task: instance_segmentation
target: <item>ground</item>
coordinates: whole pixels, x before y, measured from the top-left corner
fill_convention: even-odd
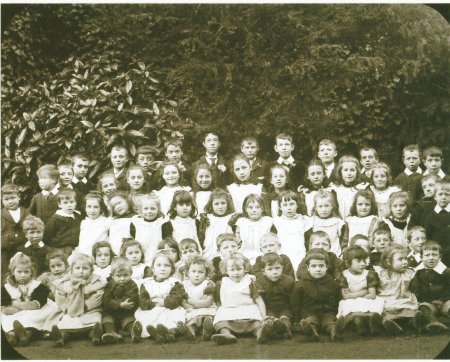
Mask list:
[[[322,336],[320,342],[311,342],[306,340],[304,336],[296,335],[292,341],[279,341],[264,345],[257,345],[255,339],[250,337],[241,337],[235,345],[219,346],[211,342],[188,342],[181,339],[173,344],[157,345],[154,341],[144,340],[137,344],[131,344],[127,341],[123,344],[115,345],[93,346],[86,340],[69,341],[64,348],[54,348],[52,342],[47,340],[33,341],[29,347],[17,348],[17,351],[25,357],[31,359],[173,359],[431,359],[436,357],[445,349],[450,339],[450,333],[446,334],[430,336],[431,335],[416,336],[418,335],[398,336],[361,337],[356,340],[354,336],[346,336],[343,341],[331,343],[326,336]]]

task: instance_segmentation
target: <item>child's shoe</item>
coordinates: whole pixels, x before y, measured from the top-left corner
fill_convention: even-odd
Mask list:
[[[18,345],[21,346],[27,346],[29,345],[30,335],[29,333],[23,326],[19,321],[15,320],[14,322],[13,320],[13,326],[14,332],[18,340]]]
[[[185,336],[188,340],[192,341],[196,339],[195,332],[188,326],[183,322],[179,321],[181,322],[177,322],[177,329],[179,333],[180,334]]]
[[[13,347],[17,346],[18,342],[18,339],[14,331],[9,331],[11,332],[7,332],[5,335],[7,342],[11,345],[9,346]]]
[[[420,310],[418,310],[415,314],[412,320],[413,327],[419,332],[421,332],[424,327],[425,329],[425,327],[427,323],[425,316],[425,314]]]
[[[101,323],[97,322],[94,326],[92,332],[92,340],[91,340],[93,345],[100,345],[103,333]]]
[[[277,334],[281,335],[284,339],[292,339],[292,335],[291,331],[289,327],[290,323],[289,319],[286,317],[282,317],[280,318],[275,320],[274,323],[274,329],[276,330]],[[282,321],[285,320],[285,322]]]
[[[103,342],[107,344],[118,343],[122,342],[123,340],[123,339],[122,335],[119,334],[113,331],[114,332],[105,333],[102,335],[101,340]]]
[[[237,342],[237,338],[233,335],[229,334],[214,334],[211,338],[212,341],[220,345],[224,345],[233,344]]]
[[[404,332],[402,327],[395,322],[394,320],[386,319],[382,322],[383,327],[391,334],[394,335],[398,335],[403,333]]]
[[[155,339],[157,343],[162,343],[166,342],[166,336],[168,332],[168,329],[164,326],[162,324],[158,324],[156,327],[156,330]],[[148,328],[147,329],[148,331]]]
[[[314,341],[319,341],[320,337],[316,329],[310,322],[308,319],[302,319],[299,324],[300,331],[305,334],[309,336],[310,336],[311,340]]]
[[[273,333],[273,329],[274,325],[273,321],[269,320],[264,322],[263,323],[263,324],[259,334],[257,338],[257,344],[262,344],[269,340],[271,336]]]
[[[202,330],[202,340],[205,341],[209,341],[214,333],[215,331],[213,324],[213,318],[209,316],[206,316],[204,320]]]
[[[333,341],[333,342],[341,339],[342,337],[340,333],[338,332],[337,325],[335,324],[330,327],[329,332],[331,341]]]
[[[438,321],[434,321],[427,324],[425,328],[427,331],[434,334],[434,333],[438,333],[446,331],[449,329],[446,325]]]
[[[337,334],[342,335],[340,334],[344,333],[347,322],[347,318],[344,316],[342,316],[338,318],[336,322],[336,330]]]
[[[137,343],[140,341],[143,329],[141,322],[137,321],[136,320],[133,324],[131,331],[131,339],[132,343]]]
[[[57,326],[58,325],[53,325],[50,334],[55,343],[55,346],[58,347],[63,347],[65,342],[64,339],[65,336],[64,335]]]
[[[177,333],[177,332],[176,328],[172,328],[174,329],[169,329],[167,333],[165,334],[166,342],[169,343],[175,342],[176,337]]]
[[[353,318],[353,322],[356,328],[357,335],[360,336],[364,335],[365,334],[364,327],[364,321],[362,317],[360,316],[356,316]]]

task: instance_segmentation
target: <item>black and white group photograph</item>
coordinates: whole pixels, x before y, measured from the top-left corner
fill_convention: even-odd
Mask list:
[[[450,4],[412,3],[30,3],[1,3],[1,359],[66,360],[213,359],[217,360],[356,359],[450,359]]]

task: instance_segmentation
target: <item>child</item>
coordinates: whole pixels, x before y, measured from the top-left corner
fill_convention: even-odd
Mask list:
[[[205,148],[205,154],[201,158],[192,164],[192,169],[195,169],[198,165],[206,163],[211,166],[213,177],[217,186],[223,188],[228,184],[229,177],[229,173],[227,169],[227,160],[223,156],[219,154],[220,142],[218,133],[207,131],[204,137],[204,142],[202,143]]]
[[[270,322],[273,326],[274,331],[278,332],[277,334],[282,336],[286,339],[292,339],[291,327],[292,313],[290,307],[290,298],[295,282],[294,277],[286,273],[284,269],[284,265],[282,257],[275,252],[267,252],[261,257],[260,262],[262,273],[257,275],[256,284],[266,307],[266,313],[268,317],[272,317],[275,319]]]
[[[259,149],[258,140],[254,137],[245,137],[241,142],[241,151],[248,160],[251,168],[251,172],[252,176],[255,181],[264,185],[266,184],[265,179],[267,172],[269,164],[268,162],[262,159],[257,156]]]
[[[422,176],[422,170],[419,166],[420,162],[420,150],[418,144],[411,144],[403,148],[403,155],[402,160],[405,166],[404,171],[397,176],[392,184],[400,186],[401,189],[409,193],[413,203],[417,199],[420,193],[420,180]]]
[[[325,175],[324,175],[329,182],[335,182],[335,177],[334,170],[336,165],[335,160],[337,154],[336,145],[334,141],[328,139],[324,139],[320,141],[318,149],[318,157],[323,163],[325,167]]]
[[[374,196],[371,190],[358,190],[356,194],[350,211],[350,215],[346,218],[347,230],[348,234],[346,237],[347,241],[357,234],[361,234],[367,237],[378,227],[377,208]]]
[[[436,175],[442,179],[445,177],[445,174],[441,168],[443,160],[442,150],[438,147],[432,146],[424,150],[422,160],[427,170],[423,174],[423,176],[430,174]]]
[[[268,253],[274,253],[280,256],[281,263],[282,269],[282,273],[291,277],[295,278],[294,270],[291,262],[288,256],[284,254],[279,254],[281,244],[276,234],[270,232],[261,236],[260,243],[260,249],[262,255],[257,257],[255,262],[251,269],[251,274],[258,276],[264,272],[264,266],[262,262],[262,258]]]
[[[370,239],[364,235],[360,234],[356,234],[351,238],[349,242],[349,246],[355,246],[353,245],[361,246],[368,254],[370,253],[372,249]],[[369,255],[368,257],[368,264],[367,268],[369,268],[370,260]]]
[[[156,155],[158,154],[158,150],[154,147],[149,145],[145,145],[137,148],[136,151],[136,164],[144,169],[146,174],[146,179],[150,182],[154,177],[158,164],[155,160],[156,160]],[[149,185],[153,188],[155,186]]]
[[[180,172],[180,184],[187,186],[191,185],[192,179],[192,170],[190,166],[182,160],[183,152],[183,145],[181,139],[171,138],[165,142],[164,147],[165,145],[165,153],[166,161],[174,163],[178,165]]]
[[[241,240],[241,246],[240,251],[245,257],[249,259],[251,264],[254,264],[256,257],[260,255],[260,247],[259,243],[261,236],[270,231],[273,224],[271,216],[263,216],[264,212],[264,204],[260,195],[250,194],[244,199],[243,206],[244,211],[243,213],[243,217],[239,218],[236,223],[236,230],[235,232],[238,239]]]
[[[227,191],[231,194],[236,212],[241,213],[243,209],[243,201],[248,195],[253,194],[261,195],[263,185],[260,183],[256,184],[252,183],[251,174],[251,167],[249,162],[243,154],[237,155],[233,158],[232,165],[235,179],[234,183],[227,186]]]
[[[48,246],[61,249],[68,255],[70,255],[75,247],[78,246],[79,241],[81,218],[79,211],[75,210],[76,206],[76,193],[72,190],[62,190],[57,195],[59,211],[58,209],[54,215],[50,217],[44,228],[43,242]]]
[[[99,177],[98,189],[107,197],[118,189],[118,184],[116,179],[115,178],[114,173],[110,172],[103,172]]]
[[[361,182],[369,182],[371,177],[371,169],[374,164],[379,162],[379,159],[377,151],[373,148],[369,147],[365,147],[360,150],[360,160],[362,167],[361,174],[360,178]]]
[[[413,268],[417,267],[421,262],[421,248],[423,244],[427,241],[426,231],[423,227],[419,226],[415,226],[407,230],[407,236],[409,251],[407,258],[408,262],[408,267]]]
[[[146,176],[145,169],[139,166],[132,166],[127,169],[126,174],[127,190],[129,198],[131,201],[131,196],[135,195],[139,195],[147,193],[151,191],[147,179],[146,181]]]
[[[118,185],[118,190],[126,190],[127,185],[126,178],[126,174],[128,158],[128,151],[126,147],[120,144],[112,145],[110,156],[111,163],[113,167],[107,170],[108,173],[113,173]]]
[[[105,281],[109,280],[111,272],[111,262],[114,256],[114,254],[110,244],[106,241],[96,242],[93,246],[92,251],[92,255],[94,259],[93,273],[96,275],[101,277]]]
[[[123,242],[120,252],[120,256],[125,258],[129,261],[132,271],[131,279],[139,286],[142,284],[143,279],[148,277],[151,275],[151,271],[150,267],[144,264],[144,254],[142,246],[139,242],[133,239],[130,239]],[[111,274],[112,272],[112,266],[111,268]]]
[[[214,277],[213,281],[217,281],[222,280],[223,277],[227,275],[226,264],[227,260],[238,252],[240,244],[236,236],[232,233],[223,233],[217,237],[218,256],[214,257],[212,261],[214,269]]]
[[[132,278],[132,268],[128,260],[124,258],[118,257],[113,260],[111,264],[111,279],[107,284],[105,288],[102,303],[103,311],[102,322],[102,326],[104,333],[101,339],[104,344],[120,342],[123,340],[122,335],[117,333],[117,327],[119,327],[131,335],[131,339],[133,343],[137,342],[140,338],[141,332],[137,326],[135,322],[134,314],[139,305],[139,291],[138,287]]]
[[[73,168],[71,163],[67,161],[60,161],[62,162],[58,162],[57,166],[59,173],[59,180],[57,185],[55,186],[59,189],[57,190],[64,189],[73,189],[72,181],[74,176]]]
[[[204,249],[202,254],[207,260],[211,260],[218,255],[216,241],[219,235],[232,232],[231,226],[229,225],[230,219],[234,211],[233,203],[230,195],[225,190],[219,189],[213,189],[204,210],[207,214],[201,214],[200,218],[199,239]]]
[[[281,244],[280,253],[285,254],[288,256],[294,268],[295,274],[298,266],[306,254],[305,237],[305,232],[311,228],[312,226],[311,220],[297,213],[297,209],[300,201],[298,194],[293,191],[284,191],[279,196],[278,202],[282,213],[281,217],[277,217],[273,219],[274,226],[273,231],[277,234]]]
[[[319,341],[319,328],[327,332],[330,336],[332,341],[338,338],[342,328],[342,319],[339,320],[339,326],[336,325],[336,315],[340,298],[340,290],[338,282],[330,275],[327,272],[329,261],[327,256],[322,252],[315,252],[309,251],[305,258],[305,262],[307,266],[307,276],[297,281],[292,292],[290,302],[294,322],[300,321],[299,326],[301,332],[310,336],[313,341]]]
[[[143,195],[140,200],[139,215],[136,215],[131,218],[130,229],[130,236],[140,242],[144,251],[144,259],[146,264],[150,264],[157,249],[157,245],[162,239],[162,226],[165,221],[161,212],[159,200],[156,196],[150,195]]]
[[[130,229],[131,219],[134,215],[130,208],[129,202],[125,194],[121,191],[117,191],[110,194],[108,198],[110,207],[111,207],[113,219],[110,225],[109,236],[109,242],[111,245],[113,252],[117,255],[119,254],[121,245],[124,238],[130,238]]]
[[[90,162],[89,158],[85,155],[80,154],[76,154],[71,159],[72,163],[73,171],[72,185],[74,190],[78,191],[82,197],[91,191],[95,189],[95,185],[90,181],[86,178],[88,174]]]
[[[48,270],[46,262],[46,256],[50,249],[42,242],[44,229],[44,223],[38,218],[29,214],[23,221],[23,230],[27,239],[25,245],[20,246],[17,250],[28,256],[32,260],[35,270],[37,276]]]
[[[168,238],[164,238],[161,242],[160,241],[157,247],[157,251],[165,251],[169,256],[172,261],[173,261],[174,265],[180,260],[180,255],[181,255],[178,242],[174,239],[171,237],[166,237]],[[153,263],[153,258],[152,261]]]
[[[258,344],[264,343],[267,333],[263,331],[263,321],[266,316],[266,310],[264,302],[259,294],[252,278],[248,273],[250,268],[249,260],[241,254],[236,254],[227,259],[226,264],[228,276],[223,278],[216,286],[216,301],[218,308],[213,322],[216,333],[210,338],[219,345],[236,343],[237,339],[232,332],[237,333],[252,333],[257,339]]]
[[[6,184],[2,186],[1,191],[2,202],[3,206],[1,212],[1,275],[2,281],[8,270],[8,265],[11,258],[16,252],[18,247],[24,244],[28,240],[22,229],[22,222],[28,214],[27,210],[19,206],[20,200],[20,193],[18,187],[12,184]]]
[[[180,260],[175,264],[176,272],[175,276],[179,278],[182,281],[187,278],[187,273],[188,269],[187,267],[191,259],[195,256],[200,256],[200,251],[196,242],[192,239],[187,238],[181,240],[179,244],[180,256]]]
[[[409,195],[407,192],[403,191],[393,192],[389,197],[389,202],[390,214],[388,218],[383,218],[383,221],[380,225],[380,227],[385,227],[383,224],[387,225],[391,233],[394,244],[395,243],[407,246],[407,230],[410,217],[410,213],[411,205]]]
[[[65,275],[69,270],[69,266],[66,254],[60,250],[53,250],[46,255],[46,259],[48,266],[49,271],[43,273],[36,279],[47,287],[50,291],[49,298],[54,300],[54,294],[56,287],[59,282]]]
[[[411,216],[409,225],[412,226],[418,225],[423,226],[427,215],[436,205],[435,197],[435,186],[436,182],[441,179],[436,175],[431,175],[429,174],[421,178],[421,185],[423,190],[424,196],[419,200],[415,204],[413,208]]]
[[[214,303],[214,296],[215,284],[209,280],[212,269],[211,263],[197,254],[190,259],[186,266],[188,278],[182,282],[186,295],[182,305],[186,310],[186,316],[187,336],[191,339],[195,339],[198,330],[202,329],[202,341],[209,341],[214,332],[213,319],[216,312],[216,307]]]
[[[394,186],[390,186],[391,182],[391,174],[390,169],[387,164],[379,162],[373,165],[371,170],[371,174],[370,183],[371,181],[370,189],[374,194],[375,199],[377,206],[378,212],[378,216],[381,218],[389,216],[389,196],[394,192],[401,191],[398,187]]]
[[[54,187],[57,185],[59,178],[59,172],[55,165],[42,165],[37,171],[38,181],[41,192],[33,196],[30,205],[29,212],[30,214],[38,217],[46,224],[49,218],[54,215],[58,208],[58,200],[56,196],[58,190]]]
[[[198,213],[199,215],[204,212],[204,209],[210,197],[212,189],[214,189],[212,175],[212,171],[209,165],[205,164],[201,164],[196,167],[194,171],[193,188],[193,196],[195,200],[195,204],[197,205]]]
[[[377,287],[377,295],[384,299],[385,303],[384,307],[382,323],[385,329],[392,334],[399,334],[403,332],[403,328],[395,320],[402,319],[412,320],[413,325],[416,329],[420,329],[423,319],[423,314],[418,311],[418,303],[416,297],[411,291],[409,287],[412,279],[415,273],[414,270],[407,267],[407,259],[408,249],[402,245],[393,244],[385,249],[382,255],[381,266],[374,266],[374,270],[377,272],[380,282]]]
[[[343,258],[348,269],[343,271],[340,283],[342,290],[342,299],[339,303],[337,318],[345,317],[345,324],[352,320],[356,326],[358,335],[362,335],[364,332],[363,322],[367,320],[369,327],[370,333],[373,334],[378,331],[379,324],[381,324],[381,315],[383,311],[384,300],[376,295],[376,288],[379,282],[378,275],[374,270],[366,270],[368,253],[361,246],[351,246],[344,251]]]
[[[182,285],[173,275],[175,272],[175,266],[172,260],[166,252],[161,251],[156,253],[152,263],[153,277],[145,279],[140,287],[139,298],[139,307],[135,313],[136,320],[144,327],[142,331],[141,337],[145,338],[151,336],[159,343],[168,342],[173,342],[177,331],[177,327],[184,324],[186,311],[181,305],[186,294]]]
[[[371,242],[373,249],[369,256],[370,260],[370,268],[376,265],[380,265],[381,261],[381,256],[384,251],[393,241],[392,236],[390,230],[381,228],[374,230],[371,236]]]
[[[162,225],[162,238],[172,237],[178,242],[186,238],[194,239],[200,248],[199,237],[198,239],[199,221],[196,217],[197,211],[192,196],[188,191],[180,190],[175,192],[170,209],[168,212],[169,220]]]
[[[278,200],[280,193],[289,189],[289,185],[287,184],[289,171],[286,167],[279,165],[275,165],[270,168],[270,185],[266,193],[262,194],[264,202],[267,215],[274,218],[280,215]]]
[[[439,321],[437,317],[441,315],[448,318],[450,315],[450,269],[445,266],[440,259],[441,257],[441,246],[437,243],[433,241],[426,241],[422,247],[422,257],[423,261],[416,268],[416,273],[410,284],[410,289],[416,296],[419,302],[419,309],[424,315],[427,324],[425,329],[430,332],[438,332],[448,330],[447,326]]]
[[[70,273],[65,276],[58,285],[55,292],[55,301],[58,306],[47,319],[44,326],[44,330],[51,330],[51,336],[55,343],[55,347],[62,347],[69,338],[71,334],[79,332],[89,332],[93,345],[99,345],[102,336],[101,311],[102,299],[106,282],[100,277],[93,273],[93,259],[85,254],[78,254],[73,257]]]

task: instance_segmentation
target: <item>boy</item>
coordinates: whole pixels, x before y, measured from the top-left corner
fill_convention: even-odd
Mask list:
[[[127,190],[127,182],[126,178],[128,157],[128,152],[125,146],[119,144],[115,144],[111,149],[110,156],[111,163],[113,167],[106,171],[113,173],[115,177],[117,182],[118,190]]]
[[[326,178],[331,182],[336,182],[336,177],[334,171],[336,165],[335,158],[337,155],[336,145],[334,141],[328,139],[324,139],[320,141],[318,151],[318,156],[325,166]]]
[[[179,166],[180,172],[180,178],[182,186],[190,186],[192,181],[192,171],[191,167],[187,163],[182,160],[183,152],[183,145],[181,140],[173,138],[165,142],[165,153],[166,161],[175,163]],[[164,186],[163,184],[160,184],[158,189]],[[162,177],[159,178],[162,180]]]
[[[431,175],[429,174],[421,178],[421,185],[423,190],[424,196],[419,200],[415,204],[411,216],[409,223],[409,226],[419,225],[424,226],[425,219],[429,212],[436,206],[436,202],[434,198],[435,194],[435,186],[436,182],[440,179],[437,175]]]
[[[17,248],[26,242],[26,237],[22,229],[22,225],[23,221],[28,214],[27,210],[19,206],[20,200],[20,195],[18,187],[12,184],[5,184],[1,189],[1,196],[3,206],[1,212],[1,275],[2,281],[4,276],[8,273],[9,260],[15,255]]]
[[[374,230],[371,236],[372,247],[374,248],[369,255],[370,261],[369,267],[372,268],[376,265],[380,265],[381,261],[381,257],[383,252],[392,242],[392,238],[390,230],[381,228],[383,229],[378,229]]]
[[[278,254],[281,247],[281,244],[276,234],[270,232],[263,235],[260,240],[260,248],[262,255],[257,257],[255,263],[251,269],[251,274],[257,276],[263,273],[264,267],[262,261],[262,257],[268,253],[274,253]],[[294,270],[292,264],[288,256],[281,254],[280,257],[282,268],[283,274],[287,275],[295,279]]]
[[[295,282],[294,278],[288,275],[283,272],[283,262],[281,256],[274,252],[268,252],[261,257],[260,262],[262,269],[262,274],[257,275],[256,284],[259,292],[266,306],[266,315],[273,318],[266,318],[266,323],[273,324],[273,332],[284,337],[286,339],[292,339],[291,328],[292,313],[290,309],[290,298]]]
[[[72,190],[62,190],[57,196],[59,209],[55,213],[48,221],[45,226],[43,240],[45,244],[53,248],[61,249],[69,256],[73,250],[78,245],[79,240],[81,217],[79,212],[75,210],[76,206],[76,193]]]
[[[211,166],[214,181],[217,187],[225,188],[229,184],[230,179],[229,172],[227,168],[227,160],[221,155],[219,155],[220,141],[218,134],[214,132],[207,132],[205,135],[203,145],[205,148],[206,153],[200,159],[193,163],[192,170],[195,170],[196,167],[201,164],[207,164]],[[192,180],[193,183],[195,180]]]
[[[423,174],[424,176],[430,174],[439,176],[442,180],[445,176],[445,174],[441,168],[443,160],[442,155],[442,151],[439,147],[432,146],[424,150],[423,155],[423,162],[427,170]]]
[[[55,213],[58,208],[58,203],[56,195],[59,190],[55,187],[59,180],[59,172],[56,166],[48,164],[40,167],[37,171],[38,181],[41,192],[33,196],[30,204],[29,213],[41,219],[45,224],[51,216]]]
[[[65,189],[73,189],[72,180],[73,182],[74,174],[72,164],[66,161],[67,162],[63,161],[59,163],[58,163],[57,167],[59,172],[59,180],[57,185],[56,186],[58,190]]]
[[[72,183],[73,189],[79,193],[83,197],[90,191],[95,190],[95,185],[90,181],[86,177],[88,173],[89,169],[90,162],[89,158],[85,155],[80,154],[76,154],[71,159],[73,170],[74,175],[72,179]]]
[[[281,133],[276,136],[274,150],[278,153],[279,157],[274,164],[279,164],[284,166],[289,169],[289,184],[291,188],[296,190],[299,185],[304,184],[304,180],[306,169],[305,164],[293,158],[292,153],[294,149],[294,145],[292,136],[285,133]]]
[[[378,154],[376,150],[373,148],[367,147],[360,149],[360,160],[362,167],[360,179],[361,182],[370,182],[371,174],[370,176],[371,169],[374,164],[379,162]]]
[[[214,275],[210,277],[214,283],[221,280],[225,276],[227,276],[226,267],[226,260],[231,256],[238,253],[239,246],[239,242],[235,234],[231,233],[223,233],[218,236],[216,244],[220,255],[213,258],[212,262],[214,269]]]
[[[34,216],[30,215],[24,219],[23,224],[23,230],[28,241],[22,246],[18,248],[18,252],[19,251],[26,255],[30,257],[34,264],[36,271],[36,276],[40,275],[44,272],[48,270],[47,262],[46,257],[49,251],[47,247],[42,241],[43,237],[44,227],[44,223],[38,218]]]
[[[152,180],[155,176],[154,175],[159,163],[156,159],[156,155],[159,153],[155,147],[149,145],[145,145],[137,148],[136,153],[136,164],[142,167],[146,171],[146,175],[148,180]]]
[[[249,161],[251,166],[252,178],[259,183],[262,183],[263,185],[267,185],[266,179],[266,175],[268,172],[269,163],[261,158],[257,157],[257,154],[259,150],[259,145],[257,139],[253,137],[245,137],[241,142],[241,151]]]
[[[439,332],[449,330],[446,325],[438,321],[438,316],[441,315],[446,317],[450,317],[450,269],[440,260],[441,256],[441,246],[437,243],[433,241],[426,241],[422,247],[422,263],[415,268],[416,273],[410,284],[410,290],[414,292],[419,302],[419,309],[424,314],[427,324],[424,328],[430,332]]]
[[[442,260],[446,265],[450,265],[450,179],[447,177],[436,182],[435,191],[435,195],[436,205],[434,209],[430,211],[425,220],[424,226],[427,231],[428,237],[431,240],[437,241],[442,247]]]
[[[307,267],[307,276],[296,282],[290,298],[291,309],[293,313],[294,321],[300,321],[299,326],[299,330],[303,333],[309,335],[313,341],[319,341],[319,329],[325,330],[330,336],[332,341],[336,340],[343,328],[343,318],[340,318],[338,326],[336,323],[336,315],[341,294],[341,290],[339,284],[331,275],[327,273],[329,262],[328,256],[312,248],[307,254],[304,260]]]
[[[422,245],[426,242],[427,238],[426,237],[426,231],[423,227],[419,226],[414,226],[408,230],[407,234],[408,246],[410,251],[407,257],[408,267],[413,268],[417,267],[421,261],[421,249]]]
[[[105,287],[102,302],[103,309],[102,324],[104,333],[101,338],[103,343],[113,343],[122,341],[123,337],[117,333],[117,326],[130,333],[132,342],[135,343],[139,341],[142,333],[142,326],[139,322],[135,322],[134,314],[139,306],[139,292],[138,287],[132,279],[132,268],[128,260],[122,257],[116,257],[111,263],[111,278]]]
[[[405,167],[404,171],[397,176],[394,180],[393,184],[400,186],[402,190],[407,191],[410,195],[411,201],[414,202],[418,197],[420,193],[419,183],[422,175],[422,171],[419,166],[420,162],[420,150],[418,144],[412,144],[404,147],[402,160]]]
[[[185,280],[187,277],[187,271],[186,266],[188,265],[189,261],[192,257],[196,255],[200,255],[199,248],[195,240],[187,238],[180,240],[179,244],[180,256],[180,260],[175,264],[176,271],[181,280]]]

